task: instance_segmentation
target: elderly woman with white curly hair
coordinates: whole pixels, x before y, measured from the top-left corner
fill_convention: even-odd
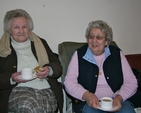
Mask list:
[[[132,104],[128,99],[136,93],[137,89],[137,81],[128,62],[123,53],[119,48],[114,46],[110,44],[113,39],[113,33],[111,27],[105,22],[101,20],[97,20],[89,23],[86,32],[85,36],[87,41],[87,44],[79,48],[75,51],[69,64],[67,72],[64,83],[66,92],[71,96],[77,99],[77,104],[73,104],[74,112],[79,113],[105,113],[109,112],[120,113],[135,113],[134,108]],[[110,109],[102,109],[99,100],[103,97],[108,97],[113,98],[113,107]]]
[[[21,9],[14,9],[16,10],[11,10],[6,13],[4,20],[4,33],[0,41],[0,113],[7,113],[8,111],[16,113],[54,113],[58,111],[58,109],[62,112],[63,105],[63,101],[62,84],[56,80],[62,75],[62,67],[58,58],[52,51],[46,41],[38,36],[32,32],[33,28],[33,22],[29,14],[25,10]],[[43,67],[42,68],[41,72],[36,73],[36,77],[29,79],[24,79],[20,77],[22,68],[29,68],[33,69],[39,66]]]

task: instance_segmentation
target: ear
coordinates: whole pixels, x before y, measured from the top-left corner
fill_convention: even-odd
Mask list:
[[[8,32],[11,36],[11,30],[10,30]]]
[[[105,46],[109,45],[108,44],[108,41],[105,41]]]

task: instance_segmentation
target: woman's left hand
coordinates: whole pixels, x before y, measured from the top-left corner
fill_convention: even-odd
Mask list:
[[[47,78],[48,75],[50,71],[48,67],[46,66],[42,68],[44,69],[40,72],[39,72],[36,74],[38,78],[43,79],[43,78]]]
[[[117,111],[121,109],[122,105],[121,104],[123,100],[121,96],[119,95],[117,95],[113,100],[113,106],[117,108],[117,109],[113,111]]]

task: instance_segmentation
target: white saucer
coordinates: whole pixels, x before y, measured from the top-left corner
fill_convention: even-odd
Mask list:
[[[114,107],[110,109],[106,109],[101,107],[96,107],[99,109],[105,111],[112,111],[117,109],[117,107]]]
[[[113,111],[117,109],[117,107],[113,107],[109,109],[104,108],[100,107],[96,107],[99,109],[105,111]]]
[[[22,76],[20,74],[17,78],[19,79],[24,80],[32,80],[36,78],[38,76],[35,74],[33,74],[31,78],[27,79],[22,78]]]

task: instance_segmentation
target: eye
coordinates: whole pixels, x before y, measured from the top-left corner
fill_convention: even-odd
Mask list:
[[[17,29],[19,27],[15,26],[14,28]]]
[[[98,40],[100,40],[104,37],[100,36],[96,36],[97,41]]]
[[[95,37],[93,35],[89,35],[89,39],[93,39]]]
[[[27,28],[27,26],[23,26],[23,28]]]

